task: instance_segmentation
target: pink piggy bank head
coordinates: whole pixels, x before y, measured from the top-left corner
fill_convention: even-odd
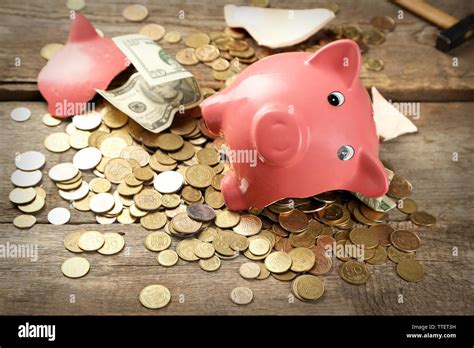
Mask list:
[[[350,40],[340,40],[325,46],[316,53],[297,52],[277,54],[266,58],[248,67],[229,87],[205,100],[202,105],[202,113],[208,127],[213,133],[223,134],[232,166],[222,182],[221,189],[229,209],[238,210],[263,207],[282,198],[295,197],[307,197],[330,190],[348,190],[358,192],[369,197],[383,196],[388,188],[385,170],[378,157],[379,144],[372,115],[371,102],[367,92],[359,78],[361,59],[358,45]]]

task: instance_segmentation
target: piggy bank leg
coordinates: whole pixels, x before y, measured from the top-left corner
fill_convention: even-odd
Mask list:
[[[221,181],[221,191],[224,197],[227,208],[234,211],[247,209],[248,205],[242,192],[240,188],[241,187],[240,182],[236,177],[233,171],[229,171]]]

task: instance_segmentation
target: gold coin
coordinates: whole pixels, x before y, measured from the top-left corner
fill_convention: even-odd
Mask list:
[[[80,257],[73,257],[64,261],[61,268],[62,272],[66,277],[73,278],[79,278],[84,276],[88,273],[90,269],[90,265],[87,259]]]
[[[237,28],[226,27],[224,31],[224,34],[231,37],[231,38],[238,39],[244,39],[246,35],[246,33],[244,30]]]
[[[105,193],[109,191],[111,189],[112,185],[110,181],[105,178],[95,178],[90,181],[89,186],[91,191],[95,193]]]
[[[104,255],[111,255],[119,253],[124,247],[125,245],[125,241],[123,237],[118,233],[112,232],[108,232],[103,234],[103,237],[105,241],[102,247],[96,251],[101,254]]]
[[[218,153],[215,149],[211,148],[203,148],[196,153],[196,156],[199,163],[203,165],[213,166],[219,163],[220,158]]]
[[[408,198],[404,198],[404,199],[399,200],[397,204],[397,208],[402,212],[406,214],[412,214],[416,212],[417,210],[417,203],[412,199]]]
[[[151,309],[157,309],[165,307],[169,303],[171,299],[171,295],[168,289],[161,285],[150,285],[142,289],[139,296],[140,303],[145,307]]]
[[[198,32],[200,33],[195,33],[190,35],[185,38],[184,42],[186,46],[193,48],[197,48],[203,45],[209,44],[210,43],[210,39],[208,35],[204,33]]]
[[[165,31],[164,27],[158,24],[153,23],[145,25],[140,31],[139,34],[146,36],[150,38],[155,41],[159,41],[165,35]]]
[[[292,260],[292,264],[290,269],[294,272],[305,272],[310,270],[314,266],[315,262],[315,255],[309,248],[301,248],[296,248],[289,251],[288,254]]]
[[[32,202],[35,198],[37,194],[36,190],[34,188],[30,187],[28,188],[16,188],[11,191],[9,195],[9,198],[12,203],[17,204],[26,204]]]
[[[216,80],[223,81],[227,80],[228,79],[235,74],[233,72],[229,67],[228,69],[220,71],[218,70],[213,70],[212,72],[213,76]]]
[[[185,176],[188,183],[192,186],[198,188],[205,188],[211,185],[212,179],[215,174],[211,167],[207,165],[198,164],[192,166],[187,169]]]
[[[262,222],[259,217],[256,216],[251,214],[240,215],[240,220],[238,224],[234,227],[233,226],[233,231],[234,231],[239,234],[245,236],[249,236],[256,235],[261,230],[262,226]]]
[[[202,242],[197,239],[191,238],[193,239],[185,239],[179,242],[176,246],[176,251],[180,258],[186,261],[197,261],[200,259],[195,255],[194,251],[197,245]]]
[[[369,273],[366,264],[352,260],[346,262],[339,268],[339,272],[342,279],[349,283],[357,285],[366,283],[369,277]]]
[[[185,161],[191,159],[195,154],[194,148],[192,144],[188,142],[184,142],[183,146],[178,151],[172,152],[169,153],[169,157],[174,160],[177,161]]]
[[[202,225],[202,222],[197,221],[190,218],[187,214],[188,213],[178,213],[171,221],[171,225],[175,231],[180,232],[178,233],[192,234],[197,232],[201,229]]]
[[[215,209],[219,209],[221,208],[225,205],[225,201],[222,193],[218,191],[214,191],[206,195],[205,200],[208,205]]]
[[[32,215],[23,214],[16,217],[15,218],[13,221],[13,225],[18,228],[22,229],[26,229],[32,227],[36,222],[36,217]]]
[[[260,267],[260,272],[259,276],[255,279],[261,280],[266,279],[270,276],[270,272],[267,268],[264,263],[260,262],[258,264]]]
[[[200,268],[208,272],[211,272],[216,271],[220,268],[221,264],[221,262],[220,258],[215,255],[211,257],[206,259],[201,259],[199,260],[199,264]]]
[[[148,152],[142,147],[138,145],[131,145],[133,146],[128,146],[122,150],[121,155],[120,157],[128,160],[132,159],[137,161],[141,167],[142,167],[146,166],[149,162],[150,156]]]
[[[117,217],[117,221],[121,224],[133,224],[136,220],[136,218],[135,217],[131,215],[129,207],[122,210],[122,211]]]
[[[218,48],[212,45],[206,44],[203,45],[196,48],[194,53],[195,53],[196,58],[202,62],[210,62],[218,58],[220,53]]]
[[[177,31],[169,31],[171,32],[167,32],[164,36],[164,40],[169,43],[176,43],[180,41],[181,39],[181,33]]]
[[[384,41],[385,43],[385,36],[384,32],[379,30],[375,28],[368,28],[363,31],[362,35],[362,39],[366,44],[373,45],[381,45]]]
[[[54,117],[49,113],[45,113],[42,118],[42,121],[46,126],[53,127],[57,126],[62,123],[62,119]]]
[[[32,213],[37,212],[43,208],[45,204],[45,199],[41,196],[37,194],[34,200],[31,202],[27,204],[23,205],[18,205],[17,208],[21,211],[25,213]]]
[[[296,290],[298,295],[305,300],[314,301],[320,299],[324,292],[324,284],[322,278],[318,276],[310,275],[302,275],[295,279],[295,284]]]
[[[376,16],[371,19],[370,23],[376,28],[380,30],[384,30],[391,31],[395,28],[396,24],[395,19],[394,21],[391,17],[385,16]]]
[[[147,166],[145,167],[139,167],[134,169],[133,172],[133,173],[136,178],[137,179],[146,183],[152,180],[155,174],[151,168]]]
[[[409,259],[405,259],[400,261],[397,265],[397,272],[400,277],[405,280],[409,282],[418,282],[422,280],[424,276],[425,272],[423,265],[418,262],[419,261]]]
[[[387,259],[387,253],[384,247],[383,246],[379,246],[375,249],[375,254],[370,258],[365,261],[368,263],[374,265],[380,265],[385,263]]]
[[[84,233],[87,232],[85,229],[80,229],[71,232],[67,234],[64,240],[64,245],[66,249],[70,251],[76,253],[80,253],[84,251],[78,246],[80,236]]]
[[[287,272],[290,268],[292,264],[292,261],[291,256],[284,252],[280,251],[276,251],[268,255],[265,260],[265,265],[268,270],[273,273],[283,273]]]
[[[146,236],[145,243],[146,248],[150,250],[151,251],[161,251],[167,249],[171,244],[171,238],[167,233],[159,231],[160,232],[153,232]]]
[[[173,209],[171,208],[176,208],[181,202],[181,197],[177,194],[164,194],[162,197],[162,205],[166,208]]]
[[[214,228],[208,227],[210,228],[204,229],[197,235],[197,237],[198,239],[203,242],[213,242],[217,234],[217,230]]]
[[[231,301],[236,304],[239,305],[245,305],[251,303],[253,299],[253,294],[252,290],[246,287],[237,287],[232,290],[232,291],[230,295]]]
[[[271,248],[270,242],[268,240],[261,238],[257,239],[255,239],[250,242],[248,248],[251,253],[258,256],[264,255],[268,253],[268,252]]]
[[[143,183],[143,181],[139,180],[135,177],[133,173],[130,174],[129,174],[125,177],[125,181],[124,182],[129,186],[141,186]]]
[[[201,243],[196,245],[195,249],[194,250],[195,255],[201,259],[206,259],[211,257],[214,255],[215,251],[214,247],[209,243],[203,242]]]
[[[80,235],[78,242],[78,245],[82,250],[87,251],[95,251],[99,249],[104,245],[105,241],[103,234],[97,231],[87,231]]]
[[[196,189],[191,186],[185,186],[182,191],[181,193],[184,199],[185,200],[190,203],[193,203],[198,202],[201,200],[202,196],[202,194],[200,190]]]
[[[176,59],[180,64],[185,65],[194,65],[199,63],[199,61],[195,55],[195,51],[194,48],[185,48],[179,51],[178,51],[176,55]]]
[[[149,213],[146,211],[141,210],[134,205],[136,204],[131,204],[129,208],[130,212],[131,215],[136,218],[140,218],[145,216]]]
[[[168,133],[163,133],[158,136],[157,140],[157,144],[160,149],[167,151],[175,151],[179,149],[183,146],[184,142],[182,137],[176,134]]]
[[[131,174],[133,170],[132,166],[129,161],[121,158],[114,158],[109,160],[106,164],[104,168],[104,172],[106,179],[113,183],[117,184],[123,181],[127,176],[127,175]]]
[[[167,223],[167,219],[166,215],[162,212],[154,212],[148,214],[140,219],[140,222],[143,227],[150,230],[157,230],[162,228]]]
[[[220,71],[224,71],[228,69],[229,69],[230,65],[229,61],[223,58],[218,58],[211,62],[211,67],[213,70]]]
[[[47,44],[41,48],[40,53],[41,57],[47,60],[51,59],[58,51],[64,47],[64,45],[59,43],[50,43],[48,44]]]
[[[403,260],[410,259],[414,259],[415,255],[415,253],[409,253],[401,251],[397,249],[393,246],[389,246],[387,250],[387,254],[389,259],[395,263],[398,263]]]
[[[123,196],[131,196],[136,194],[141,191],[141,190],[143,187],[143,185],[137,186],[128,186],[125,182],[121,182],[118,186],[117,189],[118,193]]]
[[[89,131],[77,130],[75,131],[69,135],[69,139],[68,140],[71,147],[78,150],[81,149],[86,148],[88,145],[88,140],[90,136],[91,133]]]
[[[178,262],[178,254],[173,250],[163,250],[158,254],[157,259],[158,263],[162,266],[166,267],[170,267],[174,265]]]
[[[356,245],[360,245],[367,249],[371,249],[376,248],[379,243],[379,239],[378,235],[375,231],[368,228],[363,227],[361,228],[356,228],[351,231],[349,235],[351,242]]]
[[[216,226],[220,227],[221,228],[231,228],[235,226],[240,222],[241,216],[236,212],[226,210],[216,213],[216,217],[215,222]]]
[[[69,135],[65,133],[60,132],[54,133],[53,133],[47,136],[44,142],[45,148],[52,152],[58,153],[67,151],[70,147],[69,140]]]
[[[111,128],[115,129],[120,128],[126,125],[128,121],[128,116],[119,110],[113,107],[111,107],[105,112],[103,112],[103,122],[110,128]],[[91,137],[93,133],[92,132]]]
[[[417,225],[424,226],[431,226],[436,223],[436,218],[433,216],[423,211],[416,211],[410,215],[410,220]]]
[[[405,252],[414,252],[420,247],[421,243],[419,236],[415,233],[411,231],[403,230],[395,230],[390,236],[393,247],[394,245],[398,249]]]
[[[149,13],[148,14],[148,10],[145,6],[138,4],[131,4],[133,5],[129,5],[123,10],[122,14],[125,19],[129,21],[136,22],[140,22],[147,18]]]
[[[276,279],[282,281],[290,281],[294,279],[297,275],[296,273],[290,270],[288,271],[280,274],[278,273],[272,273],[272,276]]]
[[[260,273],[260,267],[257,263],[253,262],[246,262],[241,265],[239,269],[239,272],[242,277],[246,279],[254,279],[258,277]]]
[[[84,198],[80,200],[77,200],[73,202],[73,206],[76,210],[83,211],[90,211],[90,202],[95,195],[93,192],[89,192],[87,196]]]
[[[85,4],[84,0],[67,0],[66,5],[70,10],[78,11],[82,10],[85,6]]]
[[[123,150],[125,148],[128,146],[127,142],[122,138],[118,136],[109,136],[103,140],[99,146],[103,156],[111,158],[118,158]]]

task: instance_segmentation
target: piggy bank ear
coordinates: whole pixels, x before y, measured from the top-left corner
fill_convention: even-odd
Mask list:
[[[357,44],[352,40],[337,40],[323,47],[306,61],[305,64],[312,66],[316,69],[320,69],[323,71],[332,71],[341,77],[346,87],[350,88],[355,80],[359,77],[359,75],[361,60],[360,50]]]
[[[288,113],[288,107],[277,105],[272,105],[260,110],[255,117],[252,126],[252,141],[258,153],[260,160],[264,162],[279,166],[287,165],[295,159],[302,142],[300,131],[297,121],[294,115]]]

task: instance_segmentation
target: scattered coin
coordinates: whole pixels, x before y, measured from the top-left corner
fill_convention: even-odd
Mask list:
[[[195,33],[186,37],[184,41],[185,45],[192,48],[197,48],[199,47],[210,43],[210,39],[208,35],[204,33]]]
[[[376,16],[371,19],[370,23],[376,28],[380,30],[393,31],[396,26],[396,22],[391,17],[385,16]]]
[[[103,234],[97,231],[86,231],[79,236],[78,243],[79,248],[85,251],[96,251],[103,247],[105,242],[105,239]]]
[[[109,193],[100,193],[96,195],[90,200],[90,207],[93,212],[98,213],[104,213],[109,211],[113,208],[115,204],[115,200],[113,196]]]
[[[68,222],[71,216],[70,212],[67,208],[58,207],[49,211],[49,212],[47,217],[49,222],[54,225],[60,225],[64,224]]]
[[[9,195],[9,198],[12,203],[19,204],[26,204],[32,202],[35,198],[37,194],[36,190],[35,189],[30,187],[31,188],[16,188],[11,191]]]
[[[13,109],[10,114],[12,120],[18,122],[23,122],[28,120],[31,116],[31,112],[28,108],[24,107],[20,107]]]
[[[211,221],[215,219],[216,215],[213,209],[207,205],[203,204],[192,204],[187,207],[187,213],[190,218],[197,221],[207,222]]]
[[[159,253],[157,257],[157,260],[160,265],[166,267],[170,267],[174,265],[178,262],[178,255],[175,251],[171,250],[167,249],[169,250],[164,250]]]
[[[40,152],[36,151],[28,151],[15,156],[15,164],[18,169],[25,171],[32,171],[40,169],[45,163],[46,159],[44,155]]]
[[[180,41],[181,41],[181,33],[177,31],[169,31],[171,32],[167,32],[164,36],[164,40],[169,43],[176,43]]]
[[[66,6],[70,9],[75,11],[79,11],[83,9],[85,7],[85,3],[84,0],[67,0]]]
[[[398,249],[405,252],[414,252],[420,247],[421,243],[420,239],[416,233],[410,231],[404,230],[395,230],[390,236],[392,244]]]
[[[66,249],[70,251],[76,253],[80,253],[84,251],[80,248],[79,249],[78,241],[79,243],[79,238],[82,234],[86,232],[87,231],[83,229],[79,229],[71,232],[67,234],[64,240],[64,245]]]
[[[230,297],[233,303],[234,303],[238,305],[245,305],[250,303],[253,299],[253,294],[252,290],[246,287],[237,287],[232,290]]]
[[[41,181],[42,177],[42,172],[38,170],[32,171],[27,171],[17,170],[12,173],[11,177],[11,181],[15,186],[24,188],[29,187],[35,186],[36,185]]]
[[[125,19],[129,21],[136,22],[140,22],[144,20],[148,17],[148,10],[145,6],[138,4],[131,4],[133,5],[129,5],[123,10],[122,14]]]
[[[112,232],[107,232],[103,234],[104,242],[103,246],[101,248],[97,250],[99,254],[106,255],[113,255],[118,253],[123,249],[125,245],[125,241],[123,237],[123,236],[118,233]]]
[[[62,120],[53,116],[49,113],[45,113],[42,118],[42,122],[46,125],[50,127],[52,127],[60,125],[62,122]]]
[[[366,264],[352,260],[349,261],[344,262],[339,269],[339,273],[342,279],[349,283],[357,285],[366,283],[369,277],[369,273]]]
[[[384,66],[384,62],[382,60],[378,59],[373,59],[369,58],[364,62],[364,66],[369,70],[375,71],[379,71],[383,70]]]
[[[179,51],[178,51],[176,55],[176,59],[180,64],[185,65],[194,65],[199,63],[199,61],[195,54],[195,52],[194,48],[185,48]]]
[[[68,259],[63,263],[61,268],[62,272],[66,277],[71,278],[79,278],[84,276],[88,273],[90,269],[90,265],[88,260],[82,257],[73,257]]]
[[[431,226],[435,224],[436,224],[436,218],[430,214],[427,213],[423,211],[419,211],[412,213],[410,216],[410,220],[417,225],[424,226]]]
[[[200,268],[208,272],[211,272],[216,271],[220,268],[221,264],[220,258],[219,257],[215,255],[211,257],[206,259],[201,259],[199,260],[199,264]]]
[[[54,166],[49,170],[48,175],[51,180],[58,182],[62,182],[67,181],[72,179],[77,175],[79,171],[77,167],[72,163],[61,163]]]
[[[184,184],[184,178],[179,172],[173,171],[165,171],[155,176],[154,181],[154,187],[158,192],[163,193],[173,193],[179,191]]]
[[[303,300],[312,301],[319,300],[317,299],[321,298],[324,292],[324,284],[321,277],[312,275],[301,275],[294,280],[293,285],[293,291],[295,296]]]
[[[408,198],[404,198],[404,199],[399,200],[397,204],[397,208],[402,212],[406,214],[412,214],[417,211],[417,203],[412,199]]]
[[[277,251],[268,255],[265,260],[265,265],[268,270],[273,273],[283,273],[287,272],[290,268],[292,263],[292,259],[291,258],[287,253],[279,251]]]
[[[151,23],[146,25],[141,29],[139,33],[150,38],[155,41],[159,41],[165,35],[165,31],[164,27],[158,24]]]
[[[409,282],[418,282],[422,280],[424,276],[425,272],[423,265],[418,262],[419,261],[409,259],[405,259],[400,261],[397,265],[397,272],[400,277],[405,280]]]
[[[171,299],[171,294],[169,290],[165,287],[161,285],[150,285],[142,289],[139,296],[140,303],[145,307],[151,309],[157,309],[165,307],[169,303]]]
[[[26,229],[32,227],[36,222],[36,217],[32,215],[23,214],[16,217],[15,218],[13,221],[13,225],[18,228],[22,229]]]
[[[147,236],[145,240],[145,247],[151,251],[161,251],[167,249],[171,244],[171,238],[169,235],[164,232],[152,232]]]

